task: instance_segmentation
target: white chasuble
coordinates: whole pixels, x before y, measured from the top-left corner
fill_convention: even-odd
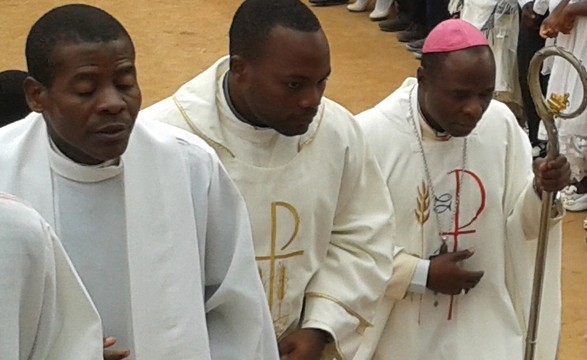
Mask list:
[[[113,222],[114,228],[103,231],[105,237],[122,231],[126,238],[130,300],[131,331],[132,359],[147,360],[175,359],[190,360],[229,359],[277,359],[277,348],[255,263],[248,218],[244,203],[212,150],[204,142],[190,134],[158,123],[137,120],[126,151],[121,158],[123,185],[105,183],[93,188],[124,194],[115,210],[122,204],[123,218]],[[52,171],[67,175],[56,167],[51,168],[49,141],[42,114],[31,114],[26,119],[0,129],[0,140],[4,150],[0,155],[0,189],[16,194],[37,209],[56,229],[60,229],[63,214],[80,210],[60,208],[76,204],[71,198],[63,203],[65,193],[55,196],[54,191],[76,192],[80,197],[89,194],[81,183],[77,186],[53,179]],[[88,250],[97,244],[84,244],[89,238],[70,239],[69,246]],[[100,248],[93,253],[89,251],[71,251],[78,256],[91,257],[101,253]],[[110,216],[88,211],[86,217],[101,217],[95,223],[101,223]],[[83,229],[70,229],[64,233],[70,236],[83,234]],[[86,272],[91,259],[77,259]],[[124,278],[115,287],[124,290]],[[119,310],[119,316],[128,317],[124,310]],[[104,319],[112,319],[116,314],[109,313]],[[118,275],[111,274],[113,283]],[[103,239],[106,244],[114,239]],[[110,172],[108,166],[101,171]],[[96,202],[109,198],[105,196]]]
[[[185,85],[173,96],[145,110],[144,115],[187,129],[203,137],[216,151],[245,199],[251,218],[257,263],[273,318],[275,332],[279,338],[300,327],[320,328],[333,334],[339,358],[348,359],[353,357],[365,329],[371,326],[376,305],[391,273],[392,210],[383,180],[372,154],[364,142],[358,125],[348,112],[330,100],[324,98],[314,121],[305,135],[287,138],[270,129],[278,139],[264,143],[266,156],[256,157],[239,138],[250,138],[250,132],[265,130],[235,130],[236,115],[223,103],[221,81],[228,67],[228,61],[225,57],[208,70]]]
[[[389,293],[379,309],[379,317],[368,341],[363,344],[358,359],[519,360],[523,360],[536,241],[538,231],[541,203],[532,186],[533,175],[529,140],[504,104],[493,101],[472,133],[466,137],[467,146],[464,150],[465,138],[449,138],[442,141],[423,132],[417,102],[417,85],[415,79],[407,79],[399,89],[375,107],[357,116],[380,164],[394,204],[398,226],[397,245],[404,249],[400,256],[423,260],[438,254],[442,243],[439,232],[447,237],[448,252],[473,249],[474,255],[460,264],[464,269],[485,271],[477,287],[455,296],[438,294],[428,290],[422,295],[408,292],[398,295]],[[537,352],[537,359],[551,360],[555,358],[560,327],[560,250],[561,230],[556,218],[552,220]],[[394,274],[392,283],[409,283],[410,276],[399,277]],[[415,130],[420,138],[427,162],[425,166]],[[408,114],[415,114],[416,131]],[[429,169],[430,180],[426,174],[426,165]]]
[[[54,232],[38,213],[4,194],[0,194],[0,351],[2,360],[102,360],[102,335],[99,316]]]

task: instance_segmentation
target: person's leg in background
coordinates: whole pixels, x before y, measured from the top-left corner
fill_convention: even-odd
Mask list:
[[[540,25],[544,17],[533,12],[533,2],[528,2],[520,12],[521,16],[518,43],[517,53],[519,73],[519,80],[522,96],[524,116],[528,130],[528,134],[533,148],[533,157],[545,156],[546,147],[546,143],[538,139],[538,133],[540,121],[530,94],[528,83],[528,68],[533,55],[540,49],[544,47],[545,41],[539,34]],[[545,93],[548,82],[548,75],[542,75],[540,80],[543,93]]]
[[[426,20],[427,32],[428,32],[441,22],[450,18],[448,7],[449,0],[426,0]],[[410,51],[415,52],[417,58],[421,58],[421,51],[425,38],[412,41],[406,44],[406,48]]]
[[[412,21],[410,26],[397,34],[398,41],[403,42],[409,42],[425,38],[428,32],[427,25],[427,19],[426,0],[412,0],[405,2],[407,11]]]

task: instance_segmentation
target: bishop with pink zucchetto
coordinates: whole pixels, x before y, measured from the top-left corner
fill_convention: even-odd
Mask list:
[[[441,23],[431,31],[424,43],[422,61],[416,78],[409,78],[381,103],[357,116],[381,168],[394,204],[397,230],[394,257],[394,271],[373,328],[369,329],[356,359],[463,360],[523,360],[530,299],[534,252],[539,223],[542,191],[558,191],[568,183],[570,169],[564,156],[551,160],[537,159],[533,166],[530,142],[507,106],[493,99],[495,84],[495,64],[493,54],[483,34],[472,25],[462,20],[452,19]],[[560,249],[562,208],[557,207],[553,210],[536,359],[555,360],[560,330]]]

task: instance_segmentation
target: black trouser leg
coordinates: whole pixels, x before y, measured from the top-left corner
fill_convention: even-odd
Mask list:
[[[426,24],[429,32],[432,29],[441,22],[450,18],[450,13],[449,15],[448,8],[449,0],[426,0]]]
[[[528,69],[532,56],[540,49],[544,46],[545,40],[541,38],[537,29],[531,29],[520,24],[517,54],[519,71],[519,80],[521,89],[524,112],[526,116],[530,141],[534,146],[538,141],[538,132],[540,120],[531,97],[528,84]],[[548,81],[548,76],[541,75],[540,80],[543,93],[545,93]]]
[[[397,0],[399,8],[404,10],[403,12],[407,13],[414,23],[421,25],[426,25],[426,0]]]

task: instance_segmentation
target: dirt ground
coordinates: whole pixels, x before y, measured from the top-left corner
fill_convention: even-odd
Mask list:
[[[133,38],[137,51],[137,60],[143,96],[143,107],[171,94],[179,86],[206,68],[218,58],[227,52],[227,34],[232,15],[241,1],[237,0],[104,0],[87,2],[105,9],[121,20]],[[331,47],[333,72],[328,84],[326,94],[344,105],[355,113],[371,107],[401,84],[405,77],[414,75],[418,63],[392,35],[379,31],[375,23],[369,21],[367,13],[351,14],[342,6],[315,9],[329,38]],[[569,214],[564,221],[563,278],[563,330],[561,340],[560,360],[580,360],[587,358],[587,289],[584,285],[587,277],[584,266],[587,262],[587,247],[582,222],[584,214]],[[29,28],[36,19],[50,8],[67,3],[62,1],[40,0],[0,0],[0,70],[15,68],[25,69],[24,44]]]

